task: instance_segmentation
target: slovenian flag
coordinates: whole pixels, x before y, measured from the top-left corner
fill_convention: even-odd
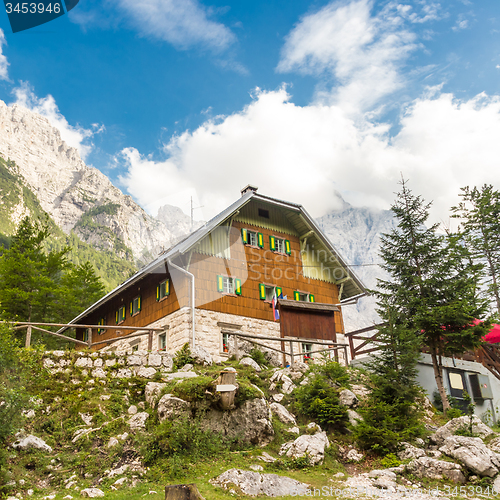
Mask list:
[[[276,292],[275,290],[274,295],[272,300],[272,304],[273,314],[274,321],[278,321],[280,319],[279,312],[277,308],[277,299]],[[282,293],[280,293],[280,297],[278,298],[283,298]]]

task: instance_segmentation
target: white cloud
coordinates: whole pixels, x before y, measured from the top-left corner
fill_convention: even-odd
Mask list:
[[[3,46],[6,45],[6,42],[4,33],[2,29],[0,29],[0,79],[3,80],[9,80],[8,73],[8,68],[9,64],[6,57],[3,53]]]
[[[136,27],[141,34],[166,41],[181,49],[185,49],[197,45],[201,45],[216,51],[224,50],[235,42],[236,38],[229,28],[218,22],[211,20],[209,13],[197,0],[143,0],[139,2],[135,0],[118,0],[117,4],[126,14],[130,23]]]
[[[61,113],[55,101],[54,97],[50,94],[43,98],[38,98],[33,91],[33,90],[27,82],[22,82],[20,86],[13,89],[12,92],[16,98],[14,103],[25,107],[47,118],[51,125],[59,130],[62,138],[68,145],[77,149],[84,160],[94,147],[90,140],[95,134],[105,131],[104,125],[92,124],[92,130],[77,126],[70,125],[66,119]]]
[[[399,5],[391,3],[375,16],[371,15],[373,2],[369,0],[358,0],[348,3],[332,2],[317,12],[305,16],[287,36],[277,71],[288,72],[296,70],[304,74],[311,74],[334,80],[336,86],[331,92],[334,98],[333,102],[351,112],[370,110],[383,97],[401,88],[405,81],[399,70],[409,54],[417,48],[416,35],[405,28],[403,17],[409,17],[411,8],[403,8]]]
[[[402,119],[399,133],[392,138],[389,133],[389,126],[351,120],[340,107],[320,105],[298,106],[290,102],[290,97],[283,88],[273,92],[257,92],[253,102],[240,112],[215,121],[209,120],[197,129],[172,138],[166,146],[167,160],[158,162],[142,157],[137,150],[128,149],[123,152],[128,171],[121,180],[130,193],[153,214],[161,204],[171,203],[187,207],[190,195],[197,194],[196,204],[205,205],[204,218],[213,216],[237,198],[240,189],[248,183],[257,184],[261,193],[303,204],[315,217],[337,207],[336,190],[354,205],[388,208],[393,199],[401,174],[410,180],[410,187],[428,200],[434,200],[433,220],[447,220],[449,207],[457,202],[460,186],[492,183],[500,188],[500,170],[497,165],[500,154],[500,98],[482,94],[470,100],[460,101],[436,88],[427,95],[414,101]]]

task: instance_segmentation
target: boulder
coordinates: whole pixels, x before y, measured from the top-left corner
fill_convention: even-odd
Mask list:
[[[500,475],[496,477],[493,483],[493,493],[498,495],[499,493],[500,495]]]
[[[464,428],[468,428],[470,419],[468,416],[462,416],[451,420],[437,430],[434,434],[430,436],[430,439],[439,446],[443,445],[446,439],[450,436],[454,435],[458,429]],[[484,438],[493,434],[492,429],[482,422],[477,416],[473,416],[472,432],[479,437]]]
[[[356,426],[360,423],[358,422],[363,420],[363,417],[358,413],[355,410],[349,409],[347,411],[349,422],[352,426]]]
[[[230,469],[214,479],[210,481],[212,485],[219,486],[227,490],[233,487],[237,487],[244,495],[255,496],[259,495],[271,497],[305,495],[309,487],[307,484],[298,481],[290,478],[273,474],[261,474],[257,472],[244,471],[239,469]]]
[[[134,414],[128,421],[128,423],[131,429],[135,430],[136,429],[144,429],[145,427],[145,423],[149,415],[147,412],[141,412]]]
[[[200,364],[204,366],[210,366],[214,363],[211,355],[209,351],[199,345],[195,345],[195,346],[190,348],[191,356],[196,364]]]
[[[452,462],[449,462],[428,457],[420,457],[413,460],[406,466],[406,470],[418,477],[439,480],[446,478],[456,483],[465,483],[465,478],[460,465]]]
[[[168,419],[172,419],[180,417],[188,414],[191,405],[187,402],[170,394],[166,394],[159,400],[157,409],[159,421],[162,422]]]
[[[22,438],[15,442],[12,447],[16,449],[23,450],[38,449],[49,452],[52,452],[52,448],[46,444],[44,440],[40,438],[33,435],[29,435]]]
[[[148,403],[150,407],[154,408],[159,397],[162,391],[166,386],[167,384],[163,383],[153,382],[148,382],[145,387],[145,399],[147,403]]]
[[[364,455],[354,448],[350,449],[349,449],[345,455],[345,457],[348,461],[355,462],[360,462],[364,457]]]
[[[173,370],[174,363],[173,362],[173,356],[169,353],[161,352],[163,370],[168,371],[170,371],[169,372]]]
[[[207,412],[201,423],[202,427],[222,434],[230,438],[238,438],[246,442],[251,443],[257,446],[264,446],[270,443],[274,436],[274,430],[272,424],[272,415],[269,406],[264,398],[257,398],[245,401],[240,408],[227,411],[212,409]]]
[[[422,449],[414,446],[406,442],[401,442],[401,450],[396,454],[400,460],[413,459],[426,456],[426,452]]]
[[[500,454],[500,437],[496,437],[489,442],[487,446],[494,452]]]
[[[137,370],[136,375],[139,377],[151,379],[149,378],[153,378],[156,373],[156,369],[152,367],[141,367]]]
[[[388,470],[373,470],[368,473],[368,477],[372,479],[372,484],[376,487],[389,490],[390,491],[395,491],[397,487],[396,481],[397,477],[396,473]]]
[[[284,369],[283,372],[287,376],[294,381],[298,380],[298,379],[302,378],[309,368],[309,367],[306,363],[300,362],[295,362],[294,364]]]
[[[296,425],[296,420],[293,414],[290,413],[284,406],[276,402],[269,404],[272,411],[282,423]]]
[[[301,458],[307,456],[311,464],[314,465],[323,461],[324,457],[325,448],[328,448],[330,445],[327,437],[326,432],[318,432],[313,435],[304,435],[300,436],[293,442],[284,444],[281,448],[279,454],[282,455],[287,454],[285,455],[291,458]]]
[[[101,490],[97,488],[88,488],[81,490],[80,494],[83,496],[91,498],[100,497],[104,497],[104,492]]]
[[[450,436],[445,441],[444,445],[439,448],[441,452],[459,461],[473,472],[481,476],[494,477],[499,473],[500,467],[500,456],[493,452],[483,443],[482,439],[474,437],[458,436]]]
[[[279,403],[283,400],[284,396],[284,395],[280,393],[275,393],[277,394],[273,394],[272,397],[273,400]]]
[[[273,375],[270,380],[270,385],[269,389],[272,391],[278,389],[279,385],[281,387],[280,391],[286,394],[290,394],[296,386],[292,381],[286,374],[284,370],[277,370]]]
[[[340,391],[339,398],[340,404],[349,408],[353,408],[357,406],[359,401],[357,397],[353,392],[348,389],[342,389],[344,390]]]
[[[194,378],[199,376],[198,374],[193,371],[181,371],[177,372],[171,373],[166,374],[166,379],[170,381],[176,379]]]
[[[252,367],[255,371],[260,372],[261,370],[261,368],[256,361],[249,357],[243,357],[239,362],[240,365]]]

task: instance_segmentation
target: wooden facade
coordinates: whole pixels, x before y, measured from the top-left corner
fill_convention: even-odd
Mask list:
[[[273,312],[270,300],[262,300],[259,285],[279,287],[283,296],[293,300],[295,291],[313,297],[316,303],[339,304],[339,285],[333,280],[316,279],[304,276],[304,271],[299,232],[288,221],[283,209],[252,200],[234,217],[216,228],[218,232],[209,233],[199,242],[174,261],[195,276],[196,308],[262,320],[273,321]],[[103,324],[100,334],[92,333],[96,342],[116,337],[121,334],[105,329],[105,325],[116,325],[116,313],[120,307],[125,306],[125,319],[119,323],[125,326],[147,326],[169,315],[183,307],[189,306],[189,278],[165,262],[146,272],[131,284],[118,289],[109,299],[96,304],[89,313],[78,316],[78,324]],[[344,333],[341,308],[336,308],[327,313],[312,314],[316,319],[311,318],[311,331],[322,331],[319,337],[316,333],[313,338],[326,338],[325,320],[327,316],[333,336],[327,336],[333,340],[336,333]],[[241,293],[224,294],[218,291],[218,275],[241,280]],[[263,247],[243,243],[242,233],[244,229],[260,234],[263,241]],[[270,237],[281,239],[287,242],[287,252],[271,251],[270,246]],[[165,278],[169,280],[170,288],[168,296],[157,301],[157,287]],[[131,301],[140,296],[140,311],[131,314]],[[258,217],[258,210],[265,205],[268,217]],[[76,338],[83,338],[84,332],[79,330]],[[287,317],[292,322],[298,319],[291,314]],[[305,313],[296,313],[303,318]]]

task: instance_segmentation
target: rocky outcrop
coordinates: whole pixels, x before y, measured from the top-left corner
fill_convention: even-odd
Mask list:
[[[455,434],[457,430],[464,428],[468,428],[469,424],[469,416],[462,416],[451,420],[441,427],[431,436],[431,440],[440,446],[444,444],[445,440],[449,437]],[[473,416],[472,429],[473,434],[482,438],[485,438],[495,433],[476,416]]]
[[[441,452],[461,462],[462,464],[473,472],[481,476],[494,477],[499,473],[500,467],[500,456],[489,449],[480,438],[460,436],[451,436],[446,439],[444,444],[440,449]]]
[[[132,250],[135,259],[149,259],[163,249],[171,246],[178,237],[186,233],[186,215],[176,212],[170,213],[171,219],[168,223],[165,216],[168,210],[163,208],[161,221],[150,216],[129,197],[112,185],[109,179],[97,169],[89,167],[83,162],[77,149],[64,142],[58,129],[54,128],[45,117],[18,105],[8,106],[0,100],[0,155],[17,163],[17,169],[14,173],[21,175],[38,199],[43,209],[48,212],[65,233],[69,233],[72,229],[85,241],[102,250],[115,250],[115,237]],[[87,227],[82,223],[86,214],[92,218],[93,228]]]
[[[279,454],[281,455],[285,455],[291,458],[297,458],[308,457],[311,464],[314,465],[322,462],[324,458],[325,448],[329,448],[330,444],[325,432],[318,432],[313,435],[303,435],[298,437],[295,441],[282,445]]]
[[[398,458],[401,460],[414,459],[426,456],[425,450],[414,446],[406,442],[401,442],[401,450],[397,454]]]
[[[436,459],[429,457],[420,457],[414,460],[413,460],[406,466],[406,470],[417,477],[438,480],[446,478],[456,483],[465,483],[465,477],[459,464]]]
[[[196,364],[199,364],[205,366],[210,366],[213,364],[213,360],[211,354],[204,348],[199,345],[195,345],[195,346],[190,348],[191,356]]]
[[[273,474],[261,474],[257,472],[244,471],[239,469],[230,469],[214,479],[210,481],[213,485],[221,487],[228,490],[235,486],[245,495],[254,496],[261,495],[270,497],[289,496],[305,496],[310,486],[306,484],[290,478]]]
[[[264,398],[256,398],[256,399],[245,401],[241,407],[237,409],[228,411],[222,411],[213,409],[208,411],[201,423],[203,428],[212,430],[231,438],[238,438],[246,442],[259,446],[264,446],[270,443],[274,436],[274,431],[271,420],[272,417],[270,408]]]
[[[26,451],[27,450],[35,449],[39,449],[48,452],[52,452],[52,448],[48,445],[46,443],[43,439],[30,434],[16,441],[12,446],[13,448]]]
[[[239,364],[244,366],[248,366],[252,368],[257,372],[261,372],[261,368],[252,358],[248,357],[243,357],[239,362]]]
[[[282,423],[296,425],[296,419],[284,406],[276,402],[269,404],[272,411]]]
[[[189,403],[185,401],[170,394],[166,394],[159,400],[158,405],[158,416],[160,423],[168,419],[171,420],[183,416],[187,416],[189,411],[190,405]]]
[[[339,394],[339,400],[340,404],[349,408],[354,408],[358,405],[358,401],[359,402],[357,397],[353,392],[348,389],[343,389]]]
[[[162,391],[166,386],[166,383],[152,382],[147,382],[145,389],[145,398],[146,402],[150,407],[154,408],[159,398]]]

